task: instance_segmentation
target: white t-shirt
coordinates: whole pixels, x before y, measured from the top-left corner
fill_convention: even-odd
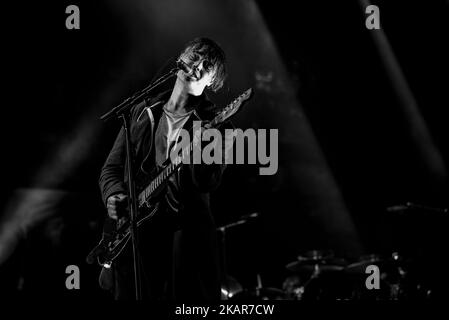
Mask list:
[[[159,166],[167,159],[169,158],[170,151],[175,147],[181,128],[183,128],[189,117],[192,114],[193,110],[185,114],[179,115],[167,110],[164,105],[163,111],[156,132],[155,141],[156,139],[156,162]]]

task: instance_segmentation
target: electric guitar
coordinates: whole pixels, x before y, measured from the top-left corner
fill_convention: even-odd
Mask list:
[[[173,160],[168,159],[165,164],[152,179],[150,183],[144,184],[142,188],[136,187],[137,191],[137,212],[136,223],[137,227],[153,217],[158,211],[160,204],[158,196],[163,189],[168,178],[178,170],[181,166],[185,157],[188,157],[200,141],[193,140],[188,146],[182,148],[180,153]],[[92,264],[96,259],[99,264],[105,268],[109,268],[114,260],[118,257],[125,247],[131,237],[129,218],[125,217],[115,220],[106,216],[103,228],[102,237],[98,245],[92,249],[86,259],[87,263]],[[235,99],[223,109],[209,122],[204,125],[204,129],[214,128],[218,127],[224,122],[236,114],[240,109],[244,102],[250,99],[252,92],[251,87]]]

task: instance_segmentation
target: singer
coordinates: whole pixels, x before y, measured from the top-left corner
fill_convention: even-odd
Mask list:
[[[209,195],[219,184],[226,166],[224,161],[220,164],[183,164],[177,172],[169,177],[163,190],[158,211],[152,219],[138,228],[139,252],[141,275],[142,298],[153,300],[186,301],[215,301],[220,299],[220,277],[217,248],[216,229],[210,207]],[[172,89],[149,98],[134,107],[131,112],[131,139],[134,149],[135,163],[134,167],[143,178],[161,167],[178,141],[178,134],[182,128],[189,129],[194,121],[206,121],[213,118],[218,109],[208,100],[205,90],[217,91],[222,87],[226,77],[225,54],[219,45],[211,39],[197,38],[187,44],[178,57],[177,64],[179,70],[176,75],[176,81]],[[126,158],[124,133],[123,128],[119,133],[101,171],[99,183],[104,203],[107,209],[108,218],[118,221],[127,215]],[[131,247],[129,243],[124,251],[114,262],[110,269],[103,268],[100,278],[102,287],[112,291],[115,299],[134,299],[133,261]],[[229,122],[221,128],[222,136],[230,140],[222,145],[232,147],[233,137],[225,135],[225,128],[233,128]],[[223,150],[223,157],[227,154],[228,150]]]

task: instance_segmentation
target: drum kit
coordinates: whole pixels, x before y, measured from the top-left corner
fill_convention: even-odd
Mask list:
[[[241,220],[219,228],[223,235],[222,240],[222,249],[225,274],[222,284],[222,300],[291,300],[314,301],[350,301],[355,300],[366,301],[386,301],[428,299],[432,298],[432,290],[420,282],[420,277],[416,275],[416,261],[398,252],[392,252],[386,255],[376,254],[361,255],[357,260],[352,262],[337,256],[330,250],[311,250],[298,255],[295,260],[287,264],[285,268],[289,274],[283,282],[282,288],[263,287],[260,275],[257,275],[257,288],[245,289],[237,280],[226,273],[226,264],[224,260],[225,234],[227,229],[248,222],[250,218],[255,218],[259,214],[252,214]],[[368,283],[372,279],[377,282],[377,286],[371,287]]]
[[[284,283],[284,288],[287,298],[292,300],[407,300],[425,296],[422,287],[413,276],[412,267],[412,261],[395,252],[386,256],[375,254],[363,255],[356,262],[348,263],[345,259],[335,257],[333,253],[329,251],[313,250],[297,257],[297,260],[287,264],[286,268],[297,277],[288,277]],[[373,277],[378,277],[378,287],[373,287],[367,284],[368,280]],[[292,282],[292,278],[297,280]]]
[[[222,286],[222,300],[290,300],[313,301],[350,301],[354,300],[367,301],[386,301],[397,300],[426,299],[430,294],[430,290],[426,290],[410,273],[411,261],[406,259],[395,251],[389,256],[374,254],[361,256],[356,262],[348,263],[345,259],[336,257],[330,250],[312,250],[299,255],[296,260],[289,263],[284,267],[291,274],[283,281],[282,288],[264,287],[258,274],[258,284],[256,288],[244,289],[235,278],[228,276]],[[366,283],[367,278],[373,274],[367,271],[370,266],[376,267],[379,284],[377,288],[369,288]]]

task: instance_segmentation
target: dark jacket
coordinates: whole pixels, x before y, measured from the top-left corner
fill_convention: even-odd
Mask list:
[[[220,292],[219,270],[217,250],[216,230],[209,203],[209,192],[215,189],[219,184],[226,164],[213,164],[209,165],[199,164],[184,164],[177,173],[181,198],[178,219],[180,229],[174,233],[173,246],[173,260],[171,264],[172,271],[170,282],[171,289],[170,296],[176,299],[181,298],[188,298],[196,300],[215,300],[219,298]],[[167,91],[151,99],[146,100],[132,108],[130,131],[132,144],[135,156],[134,171],[149,172],[154,165],[154,136],[157,124],[162,113],[162,107],[169,98],[171,91]],[[119,133],[102,169],[99,182],[104,204],[109,196],[118,193],[127,194],[127,184],[126,148],[123,127]],[[183,128],[190,128],[194,120],[208,121],[212,119],[218,110],[204,97]],[[147,253],[146,237],[142,236],[141,246]]]

